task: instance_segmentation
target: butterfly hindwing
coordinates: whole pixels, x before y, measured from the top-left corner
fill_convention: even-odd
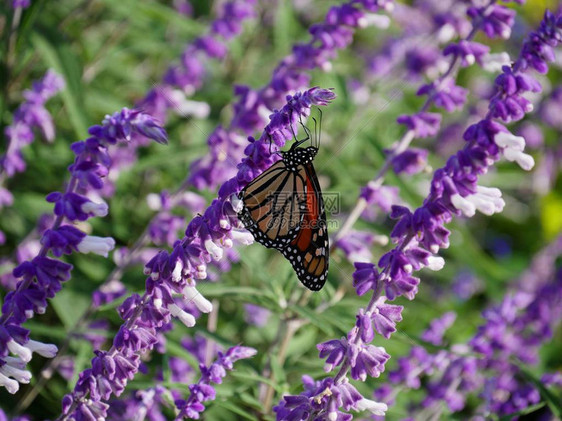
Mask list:
[[[288,246],[281,251],[291,263],[300,281],[308,288],[315,291],[320,290],[326,282],[329,263],[329,249],[328,234],[324,204],[322,195],[312,162],[305,165],[307,176],[307,209],[302,221],[300,230],[294,240],[290,242]]]

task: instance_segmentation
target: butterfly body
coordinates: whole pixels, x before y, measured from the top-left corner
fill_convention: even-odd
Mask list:
[[[276,248],[290,261],[300,281],[311,290],[320,290],[327,278],[329,256],[328,235],[324,205],[321,191],[312,162],[318,151],[316,147],[298,148],[295,143],[289,151],[281,152],[283,159],[277,162],[245,187],[240,193],[239,197],[243,203],[242,211],[237,216],[258,242],[269,248]]]

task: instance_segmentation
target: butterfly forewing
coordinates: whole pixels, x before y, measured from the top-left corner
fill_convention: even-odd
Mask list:
[[[241,192],[240,197],[243,202],[243,209],[239,216],[244,225],[253,235],[257,241],[269,248],[279,248],[287,244],[296,237],[300,223],[305,213],[306,201],[306,194],[305,173],[289,171],[283,161],[279,161],[254,180]]]

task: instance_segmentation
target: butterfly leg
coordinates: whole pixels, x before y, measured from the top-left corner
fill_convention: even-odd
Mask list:
[[[322,130],[322,121],[323,113],[321,108],[317,107],[318,113],[319,111],[318,124],[318,133],[317,130],[317,122],[316,118],[313,118],[315,125],[314,130],[316,147],[319,148],[320,144],[320,138]]]
[[[299,116],[299,120],[300,124],[303,128],[307,136],[305,138],[298,140],[295,135],[292,125],[291,128],[293,130],[293,134],[295,138],[295,142],[292,146],[291,149],[293,149],[297,147],[307,141],[311,138],[311,133],[309,129],[305,126],[302,120],[302,116]]]
[[[310,138],[310,131],[303,123],[301,118],[299,116],[300,123],[304,130],[307,135],[305,138],[301,139],[297,139],[296,134],[292,125],[290,126],[293,134],[294,142],[292,146],[291,145],[291,150],[295,149],[296,148],[303,143],[309,140]]]

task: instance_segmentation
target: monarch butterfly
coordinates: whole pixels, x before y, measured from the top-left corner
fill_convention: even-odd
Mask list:
[[[303,125],[308,137],[295,142],[288,151],[281,151],[282,159],[274,164],[267,170],[251,182],[240,192],[239,197],[243,205],[238,217],[258,242],[269,248],[276,248],[290,261],[300,281],[309,289],[315,291],[320,290],[326,282],[329,262],[329,250],[327,224],[322,194],[312,162],[318,151],[318,147],[299,148],[301,144],[310,138],[310,131]]]

